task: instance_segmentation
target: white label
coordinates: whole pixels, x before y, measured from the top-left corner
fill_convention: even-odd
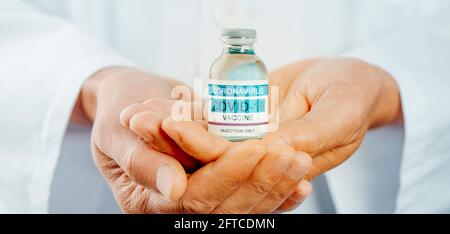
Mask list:
[[[219,80],[209,80],[208,90],[210,101],[208,120],[208,130],[212,133],[233,140],[252,138],[261,138],[267,131],[269,118],[268,111],[268,80],[263,80],[241,81]]]

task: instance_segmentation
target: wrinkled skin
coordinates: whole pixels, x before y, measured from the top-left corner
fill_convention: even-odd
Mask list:
[[[356,59],[346,58],[339,58],[335,59],[314,59],[301,61],[281,68],[271,73],[270,79],[271,85],[280,86],[280,120],[281,124],[278,130],[267,135],[264,140],[268,142],[283,143],[292,146],[295,150],[307,152],[313,157],[313,167],[308,173],[307,178],[311,179],[339,165],[354,153],[360,145],[368,129],[377,127],[401,121],[402,117],[400,97],[398,86],[393,78],[380,68]]]
[[[402,116],[399,92],[397,84],[391,76],[380,68],[355,59],[342,58],[340,59],[314,59],[301,61],[278,69],[270,74],[270,86],[278,86],[280,93],[280,115],[281,123],[279,129],[268,134],[263,140],[268,146],[277,147],[289,145],[299,152],[305,152],[313,157],[313,165],[305,177],[308,181],[342,163],[355,152],[360,145],[368,129],[401,121]],[[153,112],[144,112],[145,108],[137,108],[143,104],[137,104],[127,108],[124,112],[124,124],[151,144],[159,144],[157,138],[161,128],[161,123],[167,114],[156,119]],[[214,137],[193,128],[185,133],[190,136],[182,141],[174,139],[181,145],[191,142],[195,147],[207,150],[220,145],[219,141],[210,142],[203,139]],[[288,210],[299,205],[294,199],[287,199],[283,205]],[[196,149],[183,149],[191,155],[195,153]],[[162,102],[157,100],[148,100],[147,103]]]
[[[96,74],[85,83],[81,96],[81,105],[87,117],[93,122],[92,141],[93,156],[97,166],[111,187],[120,206],[125,213],[268,213],[284,211],[294,206],[284,204],[288,199],[291,204],[298,204],[311,192],[312,188],[308,181],[302,180],[312,163],[310,156],[303,152],[297,152],[290,146],[271,147],[261,140],[255,140],[239,143],[231,143],[220,138],[210,136],[202,126],[192,122],[175,122],[168,120],[160,123],[165,133],[159,132],[165,141],[161,141],[165,146],[157,148],[157,144],[151,144],[121,124],[119,116],[124,117],[121,113],[125,107],[153,98],[168,99],[170,92],[177,82],[138,71],[121,68],[108,68]],[[210,144],[198,144],[186,140],[191,132],[205,135],[203,141],[217,144],[213,151]],[[163,105],[156,103],[147,103],[146,110],[157,110],[156,113],[164,113],[159,110]],[[198,167],[204,165],[189,176],[184,172]],[[164,151],[167,146],[176,150]]]
[[[126,82],[118,82],[116,78],[109,78],[96,89],[97,109],[90,114],[94,120],[93,143],[94,159],[110,184],[122,209],[130,213],[266,213],[287,211],[297,207],[312,190],[309,180],[339,165],[352,155],[361,143],[368,129],[396,122],[401,120],[401,107],[398,88],[392,77],[381,69],[359,60],[342,58],[344,59],[315,59],[301,61],[276,70],[270,74],[270,83],[280,87],[280,99],[281,123],[278,130],[269,134],[262,140],[255,140],[239,143],[231,143],[208,133],[203,123],[191,122],[176,122],[167,117],[169,103],[167,95],[175,83],[146,74],[148,80],[136,79],[133,86]],[[158,170],[168,165],[170,173],[163,169],[164,180],[157,180]],[[183,168],[194,173],[187,177]],[[133,90],[132,95],[126,90]],[[127,78],[135,76],[128,74]]]

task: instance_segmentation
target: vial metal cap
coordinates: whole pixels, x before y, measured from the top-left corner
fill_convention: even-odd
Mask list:
[[[236,28],[230,28],[228,29],[223,29],[222,32],[222,37],[233,38],[256,38],[256,30],[252,29]]]
[[[241,45],[252,44],[256,42],[256,30],[252,29],[233,28],[231,29],[223,29],[222,32],[222,42],[228,44]]]

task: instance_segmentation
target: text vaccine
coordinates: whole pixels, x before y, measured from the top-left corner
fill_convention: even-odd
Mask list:
[[[269,91],[267,69],[259,57],[255,53],[253,45],[256,41],[256,31],[252,29],[224,29],[222,32],[222,41],[224,45],[223,53],[214,63],[211,68],[208,89],[210,101],[208,116],[208,128],[209,132],[223,137],[231,141],[239,141],[254,138],[262,138],[267,131],[269,118],[268,109],[268,93]]]

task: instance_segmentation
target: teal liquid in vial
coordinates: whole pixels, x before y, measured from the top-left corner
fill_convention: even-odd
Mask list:
[[[269,92],[267,70],[264,64],[256,54],[253,45],[256,41],[256,31],[251,29],[226,29],[222,31],[222,41],[224,45],[223,53],[213,64],[211,68],[208,89],[210,104],[208,116],[208,128],[209,132],[223,137],[231,141],[240,141],[248,139],[262,138],[267,131],[269,118],[268,109],[268,90]]]

